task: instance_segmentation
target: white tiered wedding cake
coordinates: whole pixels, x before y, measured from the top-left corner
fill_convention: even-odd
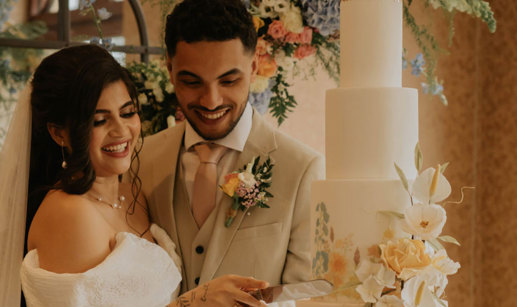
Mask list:
[[[413,151],[418,139],[418,98],[416,89],[402,88],[402,3],[397,0],[350,0],[341,2],[341,18],[340,33],[341,55],[340,59],[341,71],[340,88],[327,91],[326,104],[326,180],[314,182],[312,193],[313,278],[326,278],[335,285],[335,293],[319,301],[300,303],[299,306],[348,306],[355,303],[364,306],[353,285],[359,283],[354,272],[360,260],[377,252],[375,245],[381,242],[383,238],[398,237],[403,235],[391,218],[380,211],[402,212],[411,202],[401,183],[394,166],[394,162],[403,170],[410,181],[418,175],[413,164]]]

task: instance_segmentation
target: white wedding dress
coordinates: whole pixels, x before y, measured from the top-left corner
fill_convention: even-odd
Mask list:
[[[152,243],[131,233],[121,232],[116,235],[116,244],[112,252],[97,266],[83,273],[72,274],[68,273],[59,274],[47,271],[39,267],[38,254],[36,249],[30,251],[24,258],[20,273],[24,293],[28,307],[37,307],[50,306],[54,307],[69,306],[79,307],[84,306],[116,306],[133,307],[149,306],[164,307],[177,297],[181,276],[181,260],[175,252],[175,245],[164,230],[153,224],[150,230],[152,235],[158,244]]]

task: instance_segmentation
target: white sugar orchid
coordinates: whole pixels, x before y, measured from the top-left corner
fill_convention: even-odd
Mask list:
[[[373,306],[378,307],[404,307],[403,302],[401,299],[396,296],[392,295],[385,295],[381,297],[381,299]]]
[[[360,285],[356,287],[356,290],[360,295],[363,301],[369,303],[376,303],[380,299],[384,285],[378,282],[378,281],[375,277],[371,275],[363,281]]]
[[[447,275],[451,275],[456,273],[460,267],[460,263],[452,261],[447,255],[445,249],[442,249],[432,255],[432,261],[430,265],[422,269],[404,269],[401,273],[399,278],[406,280],[412,280],[417,279],[421,281],[425,281],[427,287],[435,293],[439,297],[442,295],[448,283]],[[403,286],[406,287],[407,283]]]
[[[425,205],[421,203],[417,203],[405,210],[404,219],[402,222],[402,226],[403,230],[413,235],[418,239],[429,240],[436,238],[441,234],[444,225],[446,221],[446,211],[442,206],[434,204],[429,205]]]
[[[395,282],[395,272],[387,268],[381,263],[374,263],[368,260],[362,260],[359,265],[356,271],[355,270],[356,275],[361,282],[364,282],[368,277],[372,276],[376,279],[378,283],[384,286],[384,287],[395,288],[394,284]]]
[[[439,307],[448,306],[447,301],[439,299],[434,295],[425,279],[422,279],[417,276],[417,277],[412,278],[405,283],[401,293],[401,297],[404,303],[404,307]]]
[[[451,187],[448,181],[439,170],[439,167],[435,168],[429,168],[423,171],[414,181],[410,192],[413,197],[423,204],[432,204],[437,203],[445,199],[450,195],[451,191]]]

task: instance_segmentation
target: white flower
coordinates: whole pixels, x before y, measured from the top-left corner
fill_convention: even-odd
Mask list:
[[[375,307],[404,307],[403,302],[401,299],[393,295],[385,295],[381,297],[381,298],[375,305]]]
[[[271,18],[273,19],[277,17],[278,15],[275,11],[273,5],[268,5],[267,3],[271,1],[264,1],[260,3],[259,7],[260,17],[263,18]]]
[[[283,23],[285,28],[289,31],[295,33],[299,33],[303,32],[303,21],[300,8],[294,5],[294,4],[290,4],[290,9],[286,12],[280,15],[280,19]]]
[[[428,168],[418,175],[413,184],[411,190],[411,195],[419,201],[424,204],[436,203],[441,201],[445,199],[450,195],[451,191],[451,187],[447,179],[438,170],[437,179],[435,185],[433,185],[433,181],[435,174],[436,170],[433,168]]]
[[[156,87],[154,82],[148,79],[148,80],[144,82],[144,87],[147,89],[154,89]]]
[[[442,206],[434,204],[428,205],[417,203],[405,210],[404,219],[402,222],[402,226],[403,230],[419,238],[419,239],[428,240],[433,239],[439,236],[446,221],[446,211]]]
[[[268,88],[270,79],[266,77],[257,75],[256,74],[255,79],[250,85],[250,92],[255,93],[260,93],[264,91]]]
[[[163,102],[164,98],[164,95],[161,88],[160,87],[156,87],[154,88],[153,89],[153,93],[157,102]]]
[[[143,93],[141,93],[140,95],[139,93],[138,100],[141,105],[145,105],[149,103],[147,97],[148,96]]]
[[[375,303],[380,297],[382,293],[384,286],[377,281],[372,275],[365,280],[360,285],[356,287],[356,290],[360,295],[363,301],[369,303]]]
[[[445,250],[446,249],[441,249],[433,256],[432,261],[432,266],[438,270],[442,273],[446,275],[451,275],[456,274],[458,270],[461,266],[458,262],[454,262],[453,260],[449,258]]]
[[[254,175],[251,173],[246,171],[238,174],[238,177],[241,182],[243,182],[246,187],[246,188],[250,188],[254,186],[256,183],[256,181]]]
[[[278,13],[283,13],[288,11],[289,9],[289,1],[287,0],[277,0],[274,4],[274,10]]]
[[[174,86],[171,82],[167,82],[165,89],[166,92],[170,94],[174,92]]]
[[[404,285],[401,295],[405,307],[443,307],[442,303],[448,306],[447,302],[436,298],[431,291],[426,281],[420,278],[416,277],[407,281]]]
[[[355,272],[358,278],[363,283],[368,277],[373,276],[377,281],[379,283],[385,287],[393,288],[395,281],[395,272],[391,270],[386,268],[383,264],[379,263],[374,263],[368,260],[364,260],[360,262],[360,264]]]
[[[170,129],[170,127],[174,127],[176,123],[175,121],[175,117],[171,115],[170,114],[167,118],[167,125]]]
[[[293,59],[295,58],[286,56],[285,52],[281,50],[279,50],[275,55],[275,61],[279,67],[281,67],[286,71],[290,71],[293,69],[295,60]]]
[[[103,7],[103,8],[97,10],[98,17],[103,21],[109,19],[112,15],[112,13],[107,10],[107,9]]]

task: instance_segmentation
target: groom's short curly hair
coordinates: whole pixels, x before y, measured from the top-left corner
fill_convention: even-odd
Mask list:
[[[172,12],[167,17],[165,32],[165,43],[167,48],[167,52],[170,57],[175,56],[177,43],[183,41],[190,43],[204,41],[225,41],[237,38],[241,40],[245,50],[251,53],[255,51],[257,40],[257,34],[254,26],[252,17],[241,0],[185,0],[177,5]]]

